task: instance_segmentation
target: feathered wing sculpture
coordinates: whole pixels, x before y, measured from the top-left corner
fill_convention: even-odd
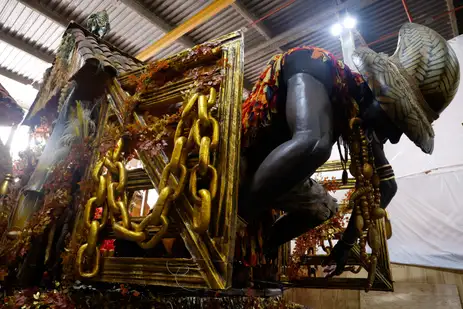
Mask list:
[[[84,108],[83,104],[79,101],[75,101],[76,107],[71,106],[74,100],[72,93],[64,105],[58,118],[59,130],[59,135],[55,135],[54,144],[55,148],[50,148],[51,153],[47,154],[54,157],[47,161],[53,164],[47,166],[47,173],[43,175],[43,182],[44,184],[50,173],[61,160],[65,160],[72,150],[72,146],[86,141],[95,131],[95,124],[91,119],[91,111]],[[17,275],[19,282],[29,282],[30,274],[37,272],[37,263],[41,263],[39,257],[44,253],[44,258],[43,262],[46,267],[55,267],[60,264],[58,257],[59,257],[65,238],[68,233],[73,214],[72,205],[67,205],[62,215],[50,225],[50,230],[48,236],[48,240],[45,247],[35,246],[39,253],[35,254],[32,251],[28,253],[24,262],[19,268]],[[35,191],[27,191],[24,201],[21,205],[24,210],[28,207],[33,211],[26,211],[22,213],[28,215],[16,220],[21,224],[15,224],[9,232],[11,236],[21,233],[20,231],[25,227],[31,215],[42,207],[43,203],[38,203],[38,198],[42,193]],[[55,233],[58,233],[58,238],[55,242]],[[55,134],[56,126],[51,136]],[[64,118],[68,120],[63,122]]]
[[[92,135],[95,131],[95,124],[93,120],[91,120],[91,110],[84,108],[82,102],[76,100],[76,107],[71,107],[67,104],[66,109],[62,111],[62,113],[68,115],[68,120],[65,122],[57,123],[40,159],[36,169],[40,173],[46,170],[47,175],[56,164],[65,159],[71,149],[72,144],[77,143],[83,143],[85,139]],[[33,175],[29,184],[28,185],[27,190],[40,191],[47,178],[46,175],[41,175],[45,177],[40,177],[40,186],[36,183],[34,183]],[[56,132],[56,136],[52,141],[52,137]],[[60,112],[59,119],[62,116]]]
[[[25,197],[15,210],[15,212],[11,219],[10,225],[10,229],[21,231],[32,214],[36,212],[41,206],[37,201],[39,200],[45,183],[53,168],[69,154],[72,144],[83,140],[94,132],[95,128],[95,124],[90,117],[91,111],[84,108],[81,102],[76,102],[76,108],[71,107],[74,102],[75,84],[73,84],[70,92],[57,119],[55,126],[36,167],[23,191],[25,195]]]
[[[70,115],[62,136],[60,140],[61,147],[57,151],[65,153],[69,153],[69,149],[74,144],[80,144],[85,143],[94,132],[96,127],[94,122],[91,118],[91,110],[84,108],[81,101],[76,101],[76,107],[71,109]],[[45,253],[45,265],[49,262],[54,263],[58,263],[59,260],[52,258],[53,252],[59,252],[64,245],[64,241],[71,225],[70,221],[73,215],[72,205],[65,208],[64,212],[58,221],[53,223],[50,232],[49,239]],[[57,242],[53,241],[55,237],[55,232],[59,233]],[[91,104],[87,104],[88,107]]]
[[[30,178],[28,183],[24,189],[27,191],[35,191],[40,192],[52,167],[65,158],[70,149],[69,144],[66,148],[62,146],[61,139],[64,133],[71,111],[71,107],[76,87],[76,85],[72,83],[69,94],[65,101],[54,126],[52,133],[47,142],[36,167]]]
[[[5,177],[6,174],[11,174],[12,172],[12,159],[10,154],[10,150],[0,139],[0,182],[2,182]]]
[[[91,110],[84,108],[81,101],[76,101],[76,108],[71,111],[71,114],[67,123],[60,141],[63,148],[64,147],[68,147],[74,143],[83,143],[85,139],[91,136],[95,131],[96,126],[94,122],[91,118]]]

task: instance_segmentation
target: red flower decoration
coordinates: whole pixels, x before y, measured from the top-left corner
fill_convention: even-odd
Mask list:
[[[127,288],[125,288],[124,284],[121,284],[120,286],[121,290],[121,294],[124,296],[129,292]]]
[[[104,239],[100,247],[100,251],[103,250],[114,251],[115,249],[115,244],[114,246],[115,239]]]
[[[94,219],[96,220],[101,219],[102,215],[102,207],[99,207],[95,209]]]

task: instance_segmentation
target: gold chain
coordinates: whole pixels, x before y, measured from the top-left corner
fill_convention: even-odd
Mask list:
[[[132,222],[128,212],[126,191],[127,175],[122,156],[123,140],[119,140],[114,151],[108,154],[96,164],[92,173],[92,178],[98,183],[98,189],[94,196],[88,200],[84,213],[85,224],[89,230],[86,243],[81,246],[78,252],[77,261],[79,273],[82,277],[89,278],[98,275],[100,255],[97,244],[98,232],[104,228],[109,217],[113,231],[118,238],[136,242],[141,248],[148,249],[155,247],[162,239],[167,232],[170,222],[168,216],[171,204],[183,193],[185,187],[188,174],[186,162],[189,151],[196,146],[199,150],[199,162],[192,168],[189,184],[190,194],[194,201],[193,214],[193,230],[198,233],[204,233],[209,227],[211,215],[211,204],[216,195],[218,178],[216,169],[210,163],[210,159],[217,148],[219,141],[219,127],[218,122],[212,115],[210,109],[215,105],[216,97],[215,89],[211,88],[209,97],[195,93],[190,96],[184,108],[174,136],[174,147],[170,161],[163,170],[158,188],[159,196],[150,214],[138,225]],[[92,272],[84,272],[84,253],[89,260],[94,254]],[[91,220],[96,207],[103,207],[101,223],[97,220]],[[148,240],[146,228],[151,225],[157,226],[160,230]],[[198,189],[198,177],[204,182],[209,182],[208,188]],[[197,115],[192,114],[196,102],[198,102]],[[103,166],[107,171],[103,177]],[[185,127],[191,122],[190,129]]]
[[[214,106],[216,98],[216,92],[214,88],[210,89],[209,99],[204,95],[200,95],[198,99],[198,117],[194,124],[192,133],[194,141],[199,150],[199,162],[192,168],[190,178],[189,187],[190,195],[194,201],[193,214],[193,230],[198,233],[202,233],[206,232],[210,224],[211,216],[211,207],[212,201],[216,196],[218,184],[218,176],[217,171],[214,166],[210,164],[210,160],[217,148],[219,143],[219,126],[218,122],[212,115],[210,109]],[[198,189],[198,178],[200,177],[203,183],[208,183],[207,188]]]
[[[108,207],[106,203],[106,192],[107,188],[106,185],[109,175],[103,176],[103,172],[104,160],[99,160],[92,171],[92,177],[98,186],[98,188],[93,197],[88,200],[85,206],[83,217],[85,226],[88,230],[87,242],[80,247],[78,251],[76,261],[78,269],[79,275],[84,278],[91,278],[96,276],[99,272],[100,256],[99,246],[97,246],[98,234],[105,226],[108,219]],[[94,219],[95,209],[98,207],[102,207],[102,212],[101,221]],[[84,270],[86,262],[90,263],[92,260],[93,265],[90,272]]]

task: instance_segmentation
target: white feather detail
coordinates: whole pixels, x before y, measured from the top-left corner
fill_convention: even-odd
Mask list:
[[[76,109],[74,113],[70,113],[70,118],[67,123],[62,136],[60,140],[60,144],[64,147],[68,147],[72,144],[78,142],[82,142],[91,135],[95,132],[96,126],[94,122],[91,118],[91,110],[84,108],[82,103],[80,101],[76,101]]]

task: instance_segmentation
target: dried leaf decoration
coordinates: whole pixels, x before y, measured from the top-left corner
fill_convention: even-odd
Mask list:
[[[23,257],[27,253],[34,238],[42,235],[53,221],[59,217],[72,200],[71,194],[72,190],[73,178],[75,171],[88,165],[91,153],[90,148],[89,139],[95,130],[95,125],[90,116],[90,111],[84,108],[81,102],[76,102],[76,106],[75,110],[71,112],[71,116],[60,141],[61,145],[57,152],[62,153],[67,153],[66,157],[56,164],[44,186],[45,193],[43,207],[33,215],[17,239],[13,242],[9,242],[0,253],[0,259],[6,259],[10,261],[16,260],[18,256]]]
[[[295,240],[295,246],[291,255],[289,266],[289,275],[290,279],[297,279],[302,276],[308,276],[311,269],[305,269],[301,264],[303,258],[309,254],[314,254],[317,247],[324,247],[324,240],[333,239],[343,234],[349,219],[344,216],[351,211],[347,208],[347,205],[353,190],[349,190],[345,195],[338,213],[324,223],[300,236]],[[339,189],[339,184],[332,178],[330,179],[326,177],[321,182],[327,191],[334,192]]]

